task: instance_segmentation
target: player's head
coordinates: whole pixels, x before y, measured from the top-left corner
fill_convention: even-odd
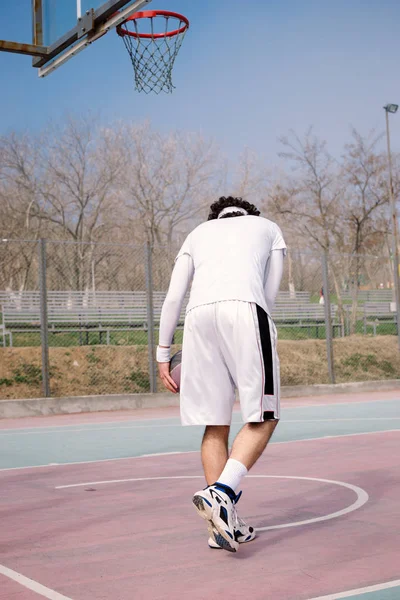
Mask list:
[[[227,196],[229,197],[220,197],[218,201],[214,202],[210,207],[210,211],[208,216],[208,220],[219,219],[230,217],[234,217],[247,215],[260,216],[260,211],[253,205],[239,197]]]

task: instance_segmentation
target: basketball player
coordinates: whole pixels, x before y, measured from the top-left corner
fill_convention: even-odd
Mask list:
[[[210,207],[208,221],[195,228],[187,237],[177,256],[168,291],[162,310],[157,358],[160,376],[167,389],[176,393],[177,388],[169,373],[170,347],[186,293],[192,283],[185,321],[182,354],[180,397],[181,420],[183,425],[205,425],[201,449],[202,462],[208,487],[194,494],[193,502],[198,512],[207,522],[210,547],[236,552],[240,543],[251,541],[256,535],[253,527],[248,526],[236,513],[236,504],[241,494],[236,493],[243,478],[262,454],[280,418],[279,391],[280,383],[276,328],[270,316],[280,284],[286,247],[279,227],[273,222],[261,217],[256,207],[240,198],[222,197]],[[235,439],[229,457],[228,439],[236,388],[238,392],[242,416],[245,424]]]

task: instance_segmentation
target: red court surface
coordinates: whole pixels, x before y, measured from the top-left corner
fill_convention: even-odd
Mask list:
[[[270,445],[245,482],[243,496],[238,506],[240,515],[259,530],[258,539],[240,547],[238,554],[208,549],[206,525],[197,515],[191,503],[191,495],[204,485],[199,453],[144,457],[87,464],[4,471],[0,473],[2,490],[0,505],[2,529],[0,546],[1,564],[49,590],[47,597],[53,600],[154,600],[184,598],[196,600],[224,597],[258,600],[302,600],[399,578],[400,536],[400,489],[399,466],[400,430],[336,438],[284,442]],[[45,595],[30,589],[0,574],[0,600],[33,600]]]

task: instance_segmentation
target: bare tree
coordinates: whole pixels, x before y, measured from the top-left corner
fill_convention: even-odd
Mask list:
[[[340,180],[338,168],[334,160],[326,150],[326,143],[315,136],[310,128],[302,139],[292,131],[289,136],[280,139],[286,151],[279,153],[281,157],[289,161],[292,166],[292,174],[283,178],[272,187],[269,194],[269,203],[276,214],[285,219],[286,225],[296,236],[300,248],[322,250],[327,253],[328,259],[330,253],[335,247],[335,233],[340,227],[341,204],[343,199],[343,187]],[[344,316],[339,279],[333,267],[332,272],[339,305],[339,312],[342,323],[344,323]]]
[[[2,239],[10,240],[20,238],[35,242],[40,237],[43,229],[43,224],[40,218],[32,210],[38,198],[38,177],[39,165],[38,144],[36,138],[27,134],[12,133],[7,136],[0,136],[0,235]],[[1,261],[1,285],[3,289],[17,289],[21,291],[33,285],[32,277],[37,268],[37,245],[33,243],[20,244],[9,242],[3,242],[1,252],[5,254]]]
[[[171,244],[173,237],[181,234],[198,222],[200,214],[205,212],[207,205],[213,197],[213,191],[221,174],[220,164],[214,142],[204,140],[200,135],[176,132],[165,136],[151,129],[150,123],[138,124],[125,127],[123,142],[125,161],[124,175],[121,180],[120,195],[123,203],[128,209],[130,224],[140,223],[145,239],[152,244]]]
[[[361,273],[365,264],[364,254],[382,251],[383,244],[387,230],[387,224],[383,218],[388,201],[388,193],[386,183],[386,162],[383,156],[376,151],[376,147],[382,136],[371,132],[368,136],[364,137],[353,128],[352,133],[352,142],[345,146],[346,152],[342,160],[344,180],[346,184],[346,200],[343,216],[343,228],[347,233],[347,241],[350,252],[350,259],[348,267],[350,276],[349,281],[352,297],[352,307],[350,325],[350,332],[354,334],[358,305],[358,295]]]
[[[244,198],[244,199],[258,206],[265,196],[265,191],[269,185],[269,179],[270,175],[269,171],[256,154],[246,147],[239,157],[238,164],[234,166],[233,183],[233,194]]]
[[[77,289],[83,289],[89,285],[93,253],[93,243],[106,238],[109,242],[115,228],[114,211],[114,200],[119,177],[122,171],[123,159],[115,140],[118,134],[113,130],[98,127],[95,119],[91,115],[76,119],[68,118],[64,127],[50,127],[45,135],[41,153],[41,158],[44,169],[40,187],[40,200],[37,210],[41,217],[46,222],[52,237],[76,243],[68,250],[68,265],[65,249],[54,245],[52,254],[54,271],[59,272],[65,283]]]
[[[336,220],[340,210],[339,206],[342,190],[339,184],[337,168],[335,162],[326,150],[326,143],[317,139],[310,128],[302,141],[293,131],[290,136],[280,139],[286,150],[279,155],[291,162],[294,174],[281,184],[275,185],[270,198],[277,213],[288,217],[291,221],[295,221],[297,230],[301,232],[308,245],[329,250],[333,242],[332,233],[335,229]]]

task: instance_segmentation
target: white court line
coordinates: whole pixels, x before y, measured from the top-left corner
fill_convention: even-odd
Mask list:
[[[86,428],[84,427],[59,431],[56,429],[23,431],[19,430],[0,430],[0,438],[4,436],[27,435],[32,435],[51,434],[83,432],[96,433],[97,431],[114,430],[148,429],[167,428],[182,428],[181,422],[175,424],[133,425],[122,425],[118,427],[106,427]],[[400,417],[360,417],[360,418],[304,419],[289,419],[280,421],[281,425],[293,423],[313,423],[342,422],[387,421],[400,420]],[[231,425],[241,425],[244,421],[232,421]],[[198,427],[204,427],[202,424]]]
[[[189,476],[183,475],[181,476],[160,476],[152,477],[130,478],[111,480],[96,481],[79,483],[75,484],[70,484],[59,486],[55,486],[54,489],[63,489],[80,487],[84,487],[90,485],[101,485],[132,482],[154,481],[171,480],[171,479],[176,480],[195,479],[199,478],[204,479],[204,475],[195,475]]]
[[[132,456],[115,458],[102,459],[86,461],[79,461],[63,463],[51,463],[44,465],[37,465],[16,467],[0,469],[0,472],[6,471],[10,471],[28,469],[34,469],[50,467],[58,467],[74,465],[94,464],[106,462],[110,462],[128,460],[151,457],[155,456],[174,455],[186,454],[199,452],[199,450],[195,450],[193,451],[180,451],[166,452],[150,454],[145,454],[136,456]]]
[[[251,475],[248,477],[257,478],[268,478],[289,479],[315,481],[325,483],[332,484],[352,490],[356,494],[357,498],[355,502],[349,506],[343,509],[327,515],[306,520],[293,522],[286,524],[262,527],[258,527],[256,531],[265,531],[290,527],[296,527],[329,520],[343,516],[360,508],[369,501],[369,495],[364,489],[349,483],[333,480],[317,478],[294,476],[287,476]]]
[[[357,498],[355,502],[345,508],[330,514],[305,520],[264,527],[255,527],[258,532],[263,531],[308,525],[337,518],[361,508],[369,499],[368,493],[360,487],[347,483],[339,481],[308,477],[292,476],[258,475],[248,475],[247,478],[264,478],[279,479],[300,480],[313,481],[336,485],[342,487],[352,490],[356,494]],[[198,478],[204,479],[203,475],[195,476],[166,476],[133,478],[128,478],[116,480],[110,480],[96,481],[58,486],[54,488],[58,490],[63,489],[83,487],[91,485],[106,485],[110,484],[134,482],[195,479]]]
[[[200,452],[200,450],[193,450],[191,451],[177,451],[156,453],[133,456],[127,457],[102,459],[87,461],[79,461],[63,463],[51,463],[43,465],[37,465],[5,468],[1,468],[0,472],[28,469],[33,469],[53,467],[59,467],[75,465],[91,464],[127,460],[132,460],[140,458],[144,458],[158,456],[187,454]],[[284,444],[297,443],[330,439],[359,436],[364,435],[372,435],[388,433],[400,433],[400,428],[398,429],[394,429],[375,431],[363,432],[348,434],[331,435],[312,438],[307,438],[295,440],[277,441],[272,440],[270,443],[274,445],[277,444]]]
[[[350,597],[354,595],[361,594],[389,589],[400,585],[400,579],[393,581],[384,583],[357,589],[350,590],[343,592],[322,596],[311,598],[308,600],[337,600]]]
[[[21,574],[6,567],[0,564],[0,573],[6,577],[13,580],[26,588],[31,590],[40,595],[50,600],[72,600],[72,599],[46,587],[41,584],[30,579]]]
[[[352,437],[364,435],[368,435],[386,433],[400,433],[400,428],[395,429],[381,430],[375,431],[361,432],[346,434],[327,435],[314,438],[307,438],[296,440],[277,441],[271,440],[270,444],[286,444],[300,442],[304,442],[321,440],[339,438],[348,437]]]
[[[39,431],[33,430],[27,431],[11,430],[0,430],[0,437],[18,435],[31,435],[52,434],[56,434],[74,432],[95,433],[99,431],[112,430],[120,431],[120,430],[143,429],[173,428],[181,428],[182,426],[180,422],[174,424],[134,425],[123,425],[119,427],[109,427],[83,428],[70,429],[59,431],[57,429],[51,430],[43,430]],[[231,424],[240,424],[240,421],[235,421]],[[199,425],[199,427],[205,427],[200,425]]]
[[[295,406],[287,406],[283,407],[283,411],[292,410],[300,410],[304,408],[314,408],[338,406],[355,406],[366,404],[369,406],[372,404],[380,404],[387,402],[398,402],[400,398],[390,398],[383,400],[364,401],[358,402],[345,402],[317,404],[302,404]],[[55,430],[64,428],[73,427],[70,423],[69,425],[52,425],[33,428],[16,428],[12,431],[30,431],[35,429],[43,430],[50,429],[50,428]],[[127,422],[145,422],[150,424],[154,421],[162,421],[166,420],[179,419],[179,416],[170,416],[172,417],[143,418],[145,419],[128,420]],[[101,424],[107,425],[122,423],[126,422],[123,417],[118,420],[106,421]],[[82,426],[97,426],[98,422],[95,421],[82,424]],[[47,415],[47,417],[62,416],[77,416],[79,413],[71,413],[68,415]],[[236,409],[233,414],[240,414],[240,409]],[[5,431],[9,431],[9,429],[2,429],[0,426],[0,432]],[[156,409],[147,409],[151,411]]]

